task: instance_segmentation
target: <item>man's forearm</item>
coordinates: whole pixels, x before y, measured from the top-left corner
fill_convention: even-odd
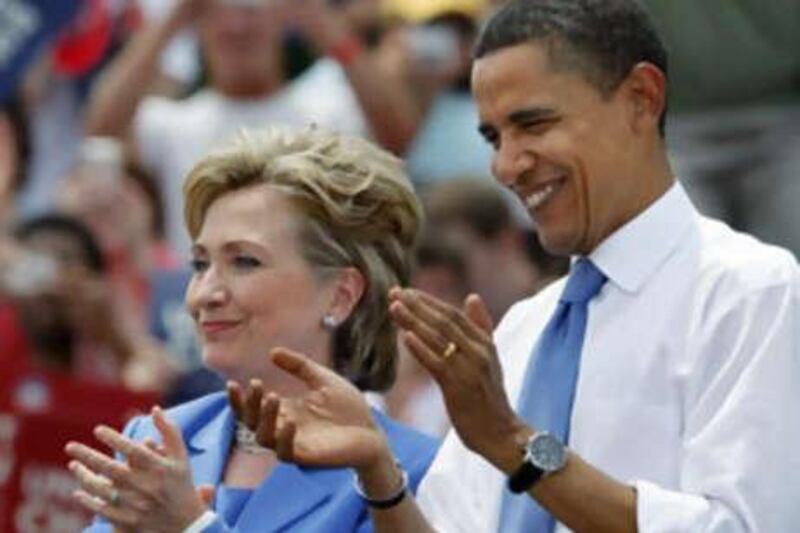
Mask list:
[[[620,483],[586,462],[576,454],[568,452],[567,461],[563,469],[538,481],[529,491],[527,496],[535,499],[559,521],[575,532],[592,532],[635,533],[637,529],[636,508],[636,493],[634,487]],[[486,459],[507,476],[515,472],[522,463],[522,445],[535,432],[526,426],[522,426],[516,434],[485,455]],[[522,493],[519,498],[527,497]]]

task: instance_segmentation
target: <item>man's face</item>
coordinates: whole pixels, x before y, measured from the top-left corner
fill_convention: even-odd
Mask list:
[[[41,230],[27,237],[21,245],[27,252],[50,259],[58,266],[56,279],[40,280],[42,284],[36,287],[32,294],[22,297],[18,301],[23,318],[31,331],[38,335],[48,337],[66,337],[74,326],[70,312],[71,302],[82,295],[73,292],[74,285],[69,284],[68,279],[88,278],[89,274],[88,264],[89,260],[77,239],[68,233],[56,230]]]
[[[283,9],[274,0],[266,0],[243,5],[222,0],[213,0],[198,23],[204,52],[211,68],[213,76],[225,78],[226,82],[240,80],[246,82],[255,77],[262,77],[265,69],[276,68],[267,60],[272,54],[265,53],[279,46],[284,18]]]
[[[641,210],[648,176],[637,175],[631,168],[636,168],[635,131],[631,119],[633,102],[627,91],[617,89],[609,95],[603,95],[576,72],[551,67],[548,51],[543,45],[528,43],[502,49],[475,61],[472,74],[474,95],[479,109],[481,134],[495,147],[491,171],[499,181],[513,190],[524,203],[547,250],[558,255],[588,254],[610,234]]]

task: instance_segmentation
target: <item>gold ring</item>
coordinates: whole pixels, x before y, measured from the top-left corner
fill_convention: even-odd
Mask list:
[[[447,359],[454,355],[458,349],[457,345],[453,342],[449,342],[444,351],[442,355],[442,359]]]
[[[121,500],[121,498],[120,493],[118,489],[114,488],[111,493],[108,501],[110,505],[115,506],[115,507],[119,505]]]

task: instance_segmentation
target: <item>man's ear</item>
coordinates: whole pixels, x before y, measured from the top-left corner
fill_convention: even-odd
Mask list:
[[[666,77],[661,69],[649,62],[640,62],[634,66],[623,83],[623,89],[631,105],[631,126],[635,132],[640,133],[654,129],[658,129],[659,121],[666,107],[667,89]]]
[[[331,316],[337,325],[346,321],[359,302],[366,288],[366,282],[362,273],[357,269],[353,267],[347,267],[342,270],[333,281],[331,300],[328,307],[327,314]]]

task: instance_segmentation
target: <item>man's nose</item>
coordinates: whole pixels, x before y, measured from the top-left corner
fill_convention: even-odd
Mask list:
[[[493,174],[498,181],[507,187],[512,188],[516,185],[521,175],[530,172],[535,166],[536,158],[534,154],[523,146],[513,142],[507,142],[500,146],[495,153],[492,165]]]

